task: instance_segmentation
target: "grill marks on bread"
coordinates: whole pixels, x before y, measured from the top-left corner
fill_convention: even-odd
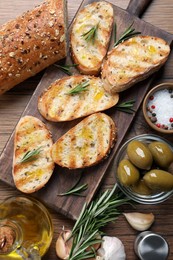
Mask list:
[[[72,169],[88,167],[94,165],[98,163],[109,154],[110,149],[112,148],[116,139],[116,127],[113,121],[110,117],[103,113],[96,113],[89,116],[84,119],[74,127],[61,137],[59,138],[52,148],[52,157],[55,163],[63,167],[66,167]]]
[[[146,78],[153,73],[159,69],[166,61],[170,52],[170,48],[168,44],[162,39],[156,37],[146,36],[136,36],[120,44],[108,53],[107,58],[103,64],[102,69],[102,78],[105,84],[106,90],[113,93],[116,92],[120,92],[130,87],[136,83]]]
[[[119,98],[119,94],[110,94],[104,89],[104,85],[101,79],[97,77],[91,76],[77,75],[75,76],[65,77],[54,82],[40,97],[38,101],[38,108],[43,117],[44,117],[48,120],[53,121],[67,121],[82,117],[96,112],[105,110],[113,106],[118,102]],[[86,81],[89,83],[89,84],[85,91],[79,92],[81,93],[71,95],[67,94],[67,93],[78,85]]]
[[[85,6],[77,15],[75,19],[72,27],[70,40],[71,46],[72,57],[75,63],[80,65],[77,66],[81,73],[85,74],[96,75],[100,72],[100,68],[104,57],[106,55],[111,35],[113,22],[113,9],[111,4],[103,1],[98,2],[94,2],[90,4]],[[95,26],[97,27],[95,38],[87,41],[82,35],[89,31],[89,30]]]
[[[36,191],[43,187],[47,183],[51,176],[53,172],[54,167],[54,163],[51,156],[51,149],[53,142],[50,133],[43,122],[36,118],[32,116],[25,116],[20,119],[17,125],[15,133],[14,144],[13,170],[13,177],[16,188],[25,193],[31,193]],[[40,148],[40,153],[35,157],[36,159],[21,163],[21,161],[24,156],[28,151],[32,151],[37,149]]]

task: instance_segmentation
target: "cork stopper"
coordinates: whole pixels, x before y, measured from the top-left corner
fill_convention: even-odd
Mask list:
[[[12,249],[15,242],[16,237],[16,233],[15,232],[11,227],[7,226],[1,226],[0,229],[0,253],[6,253],[10,251],[12,250],[10,249]]]

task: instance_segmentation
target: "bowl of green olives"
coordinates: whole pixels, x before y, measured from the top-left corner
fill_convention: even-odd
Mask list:
[[[113,161],[112,168],[115,173],[116,181],[118,186],[126,196],[137,202],[144,204],[155,204],[160,203],[164,201],[170,197],[173,193],[173,170],[172,172],[173,164],[173,144],[165,139],[156,135],[144,134],[133,137],[126,142],[125,142],[117,154]]]

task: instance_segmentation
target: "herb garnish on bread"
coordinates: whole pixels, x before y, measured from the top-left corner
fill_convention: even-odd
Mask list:
[[[96,113],[89,116],[82,120],[82,121],[72,128],[55,142],[52,147],[52,157],[55,163],[63,167],[66,167],[70,169],[74,169],[88,167],[94,165],[98,163],[109,154],[110,151],[113,146],[116,139],[116,132],[117,132],[115,124],[111,118],[107,115],[103,113]]]
[[[107,2],[103,1],[95,2],[85,6],[77,15],[72,26],[71,35],[70,39],[72,56],[74,63],[78,64],[78,68],[81,73],[86,74],[92,75],[96,75],[100,72],[100,68],[103,60],[107,52],[108,46],[111,36],[113,21],[113,8],[111,4]]]
[[[65,77],[54,82],[50,86],[40,97],[38,101],[38,108],[43,117],[44,117],[48,120],[57,122],[60,121],[67,121],[89,115],[93,113],[105,110],[117,104],[119,98],[119,94],[110,94],[104,89],[104,85],[101,79],[97,77],[84,75],[75,75],[73,76]]]
[[[103,81],[107,91],[114,93],[123,91],[127,89],[136,83],[147,78],[150,75],[159,69],[166,61],[170,52],[170,48],[168,44],[162,39],[157,37],[149,36],[137,36],[132,38],[121,43],[116,47],[109,52],[106,60],[104,61],[101,72]]]
[[[40,189],[47,183],[51,176],[53,172],[54,168],[54,163],[51,157],[51,149],[53,142],[50,133],[44,123],[35,117],[31,116],[25,116],[21,118],[16,127],[14,142],[13,170],[13,178],[17,189],[25,193],[32,193]]]

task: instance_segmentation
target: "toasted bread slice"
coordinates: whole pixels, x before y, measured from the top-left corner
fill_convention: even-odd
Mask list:
[[[109,94],[104,88],[103,83],[101,79],[97,77],[84,75],[74,75],[76,76],[65,77],[54,82],[40,97],[38,101],[38,108],[43,117],[44,117],[48,120],[53,121],[67,121],[71,120],[92,114],[96,112],[105,110],[113,106],[118,102],[119,98],[119,94]],[[77,86],[86,82],[88,86],[82,91],[75,94],[68,94],[70,90],[73,90]]]
[[[99,74],[102,62],[107,52],[108,47],[111,36],[113,21],[113,9],[111,4],[104,1],[94,2],[86,6],[80,11],[76,17],[72,26],[70,41],[71,45],[71,50],[72,56],[74,63],[78,64],[78,68],[80,72],[84,74],[95,75]],[[93,35],[90,30],[94,30]]]
[[[47,183],[51,176],[53,172],[54,167],[54,163],[51,157],[51,149],[53,142],[50,133],[43,122],[36,118],[32,116],[25,116],[21,118],[16,127],[15,135],[14,140],[14,146],[13,169],[13,178],[17,189],[25,193],[32,193],[40,189]],[[28,160],[21,162],[28,154],[34,151],[38,151],[37,155],[29,157]]]
[[[109,154],[110,149],[113,147],[116,137],[116,128],[115,124],[111,118],[107,115],[103,113],[96,113],[87,117],[71,129],[61,137],[57,141],[52,147],[52,157],[55,163],[63,167],[68,167],[66,168],[74,169],[88,167],[94,165],[98,163]]]
[[[102,68],[102,78],[105,84],[106,90],[112,93],[124,91],[139,81],[143,80],[156,71],[165,63],[167,59],[170,52],[170,48],[168,44],[164,40],[160,38],[149,36],[136,36],[120,44],[109,52],[107,58],[104,62]]]

